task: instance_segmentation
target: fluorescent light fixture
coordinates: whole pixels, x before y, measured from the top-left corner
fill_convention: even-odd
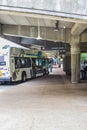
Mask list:
[[[58,31],[59,29],[59,21],[57,20],[55,24],[55,26],[54,31]]]

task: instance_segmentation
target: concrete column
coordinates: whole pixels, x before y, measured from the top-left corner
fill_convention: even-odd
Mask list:
[[[3,33],[2,32],[2,24],[0,24],[0,37],[4,37]]]
[[[74,83],[79,83],[80,79],[80,36],[78,35],[72,35],[71,38],[71,82]]]
[[[1,35],[1,23],[0,25],[0,37]]]

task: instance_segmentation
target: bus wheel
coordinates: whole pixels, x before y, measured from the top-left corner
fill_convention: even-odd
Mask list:
[[[22,75],[22,82],[25,82],[26,80],[26,74],[24,72]]]

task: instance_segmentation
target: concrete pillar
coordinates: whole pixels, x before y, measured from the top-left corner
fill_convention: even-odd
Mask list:
[[[66,75],[71,75],[71,56],[70,52],[66,52],[66,55],[64,56],[63,63],[63,71],[66,72]]]
[[[80,36],[78,35],[72,35],[71,38],[71,82],[74,83],[79,83],[80,79]]]
[[[1,23],[0,25],[0,37],[1,35]]]
[[[2,24],[0,24],[0,37],[4,37],[3,33],[2,32]]]

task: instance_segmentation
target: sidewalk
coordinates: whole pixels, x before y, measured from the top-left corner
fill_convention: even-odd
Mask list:
[[[53,68],[53,72],[47,76],[37,78],[21,84],[15,85],[15,86],[0,92],[0,130],[87,130],[87,85],[86,83],[76,84],[71,84],[71,82],[66,78],[65,74],[62,70],[62,69],[57,68]]]

